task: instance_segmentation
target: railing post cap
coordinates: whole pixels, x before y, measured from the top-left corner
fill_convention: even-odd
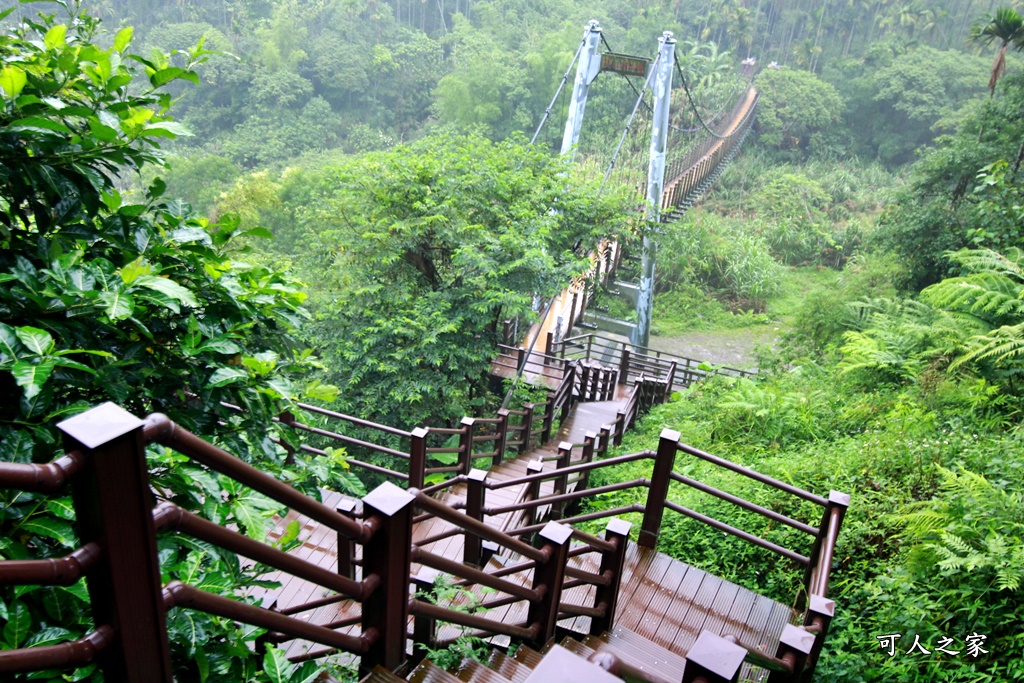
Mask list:
[[[780,643],[805,654],[811,653],[815,640],[815,635],[800,627],[788,623],[784,628],[780,638]]]
[[[611,533],[628,537],[632,527],[632,523],[621,518],[615,517],[609,519],[606,528],[607,531]]]
[[[746,649],[724,638],[709,631],[702,631],[697,640],[686,656],[686,660],[694,663],[725,680],[734,680],[746,655]]]
[[[614,424],[607,424],[601,426],[600,429],[601,432],[609,432],[613,430],[615,426]]]
[[[560,451],[571,450],[575,444],[567,441],[564,441],[559,443],[558,450]]]
[[[573,529],[567,525],[561,524],[550,520],[539,533],[542,538],[558,545],[563,545],[567,542],[573,533]]]
[[[678,442],[681,438],[681,435],[679,431],[664,428],[660,435],[661,440],[667,439],[674,442]]]
[[[486,470],[476,468],[472,468],[467,475],[467,479],[470,481],[479,481],[481,482],[485,480],[488,474]]]
[[[84,412],[62,421],[56,425],[63,433],[89,449],[93,449],[134,430],[142,426],[145,422],[112,402],[106,402]]]
[[[411,435],[415,438],[422,438],[426,437],[429,433],[429,428],[425,427],[417,427],[412,430]]]
[[[466,426],[473,426],[477,419],[470,417],[463,417],[460,422],[461,425]]]
[[[585,439],[597,440],[598,435],[596,432],[592,431],[586,431],[585,434]]]
[[[829,502],[833,504],[845,507],[849,506],[851,497],[850,495],[836,490],[831,490],[829,496]]]
[[[500,417],[506,417],[510,415],[510,413],[509,409],[505,408],[501,408],[497,411],[497,415]]]
[[[357,504],[355,500],[346,498],[339,501],[336,505],[336,511],[343,514],[351,514],[355,511]]]
[[[539,460],[529,461],[527,464],[527,471],[533,473],[541,472],[543,469],[543,461],[538,459]]]
[[[389,518],[413,502],[415,498],[412,494],[390,482],[384,482],[363,498],[364,505],[368,505]]]
[[[808,607],[810,612],[823,615],[830,617],[834,616],[835,612],[835,601],[820,595],[811,594],[809,599],[809,603]]]

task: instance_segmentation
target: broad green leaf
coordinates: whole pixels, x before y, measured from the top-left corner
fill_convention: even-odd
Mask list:
[[[51,513],[60,518],[69,521],[74,521],[75,517],[75,512],[70,497],[55,499],[51,499],[47,501],[46,506]]]
[[[20,530],[39,535],[48,537],[57,541],[62,545],[70,547],[76,543],[76,536],[73,531],[71,524],[66,521],[47,517],[37,517],[21,523]]]
[[[9,620],[9,615],[6,603],[0,598],[0,620],[5,621]]]
[[[172,139],[179,137],[190,137],[193,135],[189,129],[182,124],[168,121],[145,124],[140,135],[155,137],[164,137]]]
[[[17,277],[13,275],[0,273],[0,283],[2,283],[17,280]]]
[[[7,98],[12,99],[19,95],[27,82],[27,78],[25,73],[22,69],[9,65],[0,69],[0,88],[2,88]]]
[[[54,134],[69,135],[73,133],[68,127],[57,121],[41,117],[32,116],[16,120],[12,122],[6,127],[2,129],[5,132],[31,132],[47,134]]]
[[[146,275],[138,278],[139,279],[134,283],[138,286],[143,287],[160,292],[178,301],[187,306],[194,308],[199,308],[199,304],[192,292],[181,285],[167,278]]]
[[[287,526],[285,532],[278,540],[275,544],[278,548],[285,546],[289,544],[297,539],[301,529],[301,526],[297,520],[292,520]]]
[[[15,329],[3,323],[0,323],[0,363],[5,363],[14,360],[18,358],[23,347],[18,340]]]
[[[194,656],[194,660],[196,664],[200,678],[200,683],[205,683],[209,676],[210,670],[209,662],[204,648],[201,647],[196,649]]]
[[[28,326],[17,327],[15,332],[18,338],[25,347],[37,355],[44,356],[51,352],[54,344],[52,336],[44,330]]]
[[[263,659],[263,664],[264,672],[272,683],[288,683],[290,677],[296,666],[288,661],[286,654],[280,649],[268,644],[267,648],[267,652]]]
[[[236,367],[229,366],[219,368],[214,372],[207,384],[208,387],[220,387],[240,381],[248,379],[249,375],[244,369]]]
[[[123,291],[118,290],[116,291],[106,291],[101,293],[99,297],[100,302],[104,305],[106,315],[113,321],[117,321],[130,317],[134,311],[134,302],[131,296]]]
[[[265,375],[272,371],[277,365],[279,358],[277,354],[272,352],[262,352],[252,356],[243,357],[242,361],[245,366],[250,368],[259,376]]]
[[[242,352],[242,348],[237,344],[230,340],[222,338],[207,340],[196,350],[196,353],[208,351],[231,355],[236,355]]]
[[[303,392],[304,396],[309,399],[327,402],[332,402],[337,400],[340,391],[338,387],[330,384],[322,384],[317,380],[307,385]]]
[[[118,271],[122,279],[125,284],[132,284],[139,276],[148,275],[153,271],[151,265],[147,263],[141,257],[123,267]]]
[[[46,33],[44,37],[44,43],[47,48],[53,50],[64,47],[66,44],[67,26],[63,24],[59,24],[50,28]]]
[[[68,629],[57,627],[50,627],[41,630],[36,633],[25,643],[26,647],[35,647],[58,644],[64,642],[75,639],[73,635]]]
[[[321,674],[321,668],[317,662],[309,661],[303,663],[297,672],[293,672],[290,683],[313,683],[319,679]]]
[[[24,387],[24,396],[26,400],[32,400],[40,393],[51,375],[56,363],[52,358],[36,364],[25,361],[18,361],[13,364],[11,371],[18,386]]]
[[[22,602],[18,601],[12,606],[10,617],[3,630],[4,639],[9,649],[17,648],[24,642],[28,635],[28,631],[31,625],[31,618],[28,607]]]
[[[243,231],[236,236],[243,237],[245,236],[262,238],[267,239],[273,239],[273,233],[268,229],[260,226]]]
[[[188,80],[198,85],[199,81],[197,74],[182,68],[176,67],[169,67],[157,71],[150,76],[150,82],[154,88],[160,87],[174,80],[179,79]]]
[[[131,41],[133,36],[133,28],[129,26],[121,29],[115,36],[113,47],[114,51],[122,54]]]
[[[58,587],[57,590],[64,592],[76,598],[82,602],[87,603],[89,599],[87,588],[85,584],[85,579],[81,579],[78,583],[68,586]]]

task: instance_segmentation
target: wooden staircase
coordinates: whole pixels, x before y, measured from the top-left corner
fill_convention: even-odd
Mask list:
[[[650,683],[674,683],[698,680],[706,667],[688,666],[685,658],[619,625],[612,630],[596,636],[565,635],[557,645],[553,642],[538,651],[524,645],[507,654],[501,648],[493,648],[485,660],[463,659],[457,667],[446,670],[428,660],[423,660],[404,678],[382,667],[376,667],[360,683],[397,683],[403,681],[414,683],[617,683],[622,680]],[[740,681],[761,681],[766,672],[746,665],[740,672]],[[726,657],[730,652],[730,644],[725,640]]]

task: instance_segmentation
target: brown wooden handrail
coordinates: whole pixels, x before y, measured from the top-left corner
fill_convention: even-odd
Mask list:
[[[86,456],[78,450],[73,450],[47,464],[32,464],[0,462],[0,485],[29,492],[53,494],[61,491],[73,476],[85,466]]]
[[[102,549],[98,542],[90,542],[63,557],[38,560],[7,560],[0,563],[0,585],[15,585],[24,584],[69,586],[74,584],[92,568],[101,557]]]
[[[0,650],[0,673],[12,674],[49,669],[59,669],[84,666],[94,661],[96,657],[115,641],[115,631],[110,625],[102,625],[83,637],[75,640],[47,646],[40,646],[9,650]]]
[[[147,442],[157,442],[170,447],[243,484],[305,515],[354,540],[365,543],[373,535],[375,528],[370,520],[361,524],[308,497],[286,484],[229,454],[225,451],[203,440],[177,425],[162,413],[147,415],[143,429],[143,435]]]

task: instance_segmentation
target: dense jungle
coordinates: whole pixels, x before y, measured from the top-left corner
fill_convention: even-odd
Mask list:
[[[851,493],[830,587],[838,608],[814,681],[999,682],[1024,680],[1024,245],[1024,20],[1020,2],[968,0],[93,0],[78,2],[0,2],[0,461],[48,463],[61,448],[56,422],[108,399],[139,415],[158,411],[312,496],[323,487],[360,496],[380,481],[349,466],[345,449],[295,453],[276,417],[302,401],[406,430],[494,411],[511,387],[496,387],[487,373],[505,320],[535,321],[547,300],[590,266],[588,247],[609,236],[636,250],[645,234],[659,242],[651,346],[704,360],[709,377],[654,408],[610,455],[653,448],[663,428],[679,429],[685,442],[810,491]],[[663,31],[675,33],[680,69],[692,95],[672,94],[672,145],[683,151],[747,83],[741,63],[753,57],[760,100],[751,135],[721,177],[693,208],[661,226],[645,222],[636,187],[646,178],[651,116],[644,109],[622,136],[643,80],[603,73],[594,83],[574,158],[559,156],[569,91],[552,99],[591,18],[615,52],[652,58]],[[252,654],[261,630],[177,607],[167,614],[177,681],[309,683],[321,668],[288,663],[275,647]],[[262,540],[281,506],[167,450],[151,448],[155,487],[182,492],[176,503]],[[50,645],[82,636],[92,625],[82,581],[69,586],[0,586],[0,649]],[[660,550],[788,604],[795,590],[773,557],[683,518],[667,521]],[[78,545],[71,500],[0,489],[0,560],[61,556]],[[263,582],[256,570],[217,548],[172,535],[159,541],[163,574],[226,595]],[[22,675],[13,680],[103,680],[92,666]],[[636,320],[632,306],[605,290],[597,299],[613,316]],[[595,485],[643,477],[626,464],[602,472]],[[590,510],[638,502],[628,490],[591,500]],[[756,378],[715,374],[718,364],[757,370]],[[763,521],[746,520],[768,540],[786,536]],[[330,666],[337,680],[359,680],[341,659]],[[750,488],[738,494],[770,507],[770,494]],[[468,637],[454,646],[458,655],[480,651]]]

